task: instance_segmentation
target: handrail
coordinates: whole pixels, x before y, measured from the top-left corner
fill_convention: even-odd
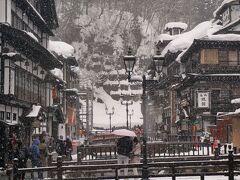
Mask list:
[[[195,160],[185,161],[178,161],[178,160],[170,162],[152,162],[148,163],[149,169],[154,168],[161,168],[159,169],[165,168],[169,169],[172,173],[160,174],[156,174],[150,173],[149,176],[152,177],[163,177],[170,176],[174,180],[178,176],[200,176],[203,180],[205,175],[226,175],[229,177],[228,180],[234,180],[234,175],[239,175],[240,173],[239,171],[235,171],[236,167],[240,166],[240,159],[235,159],[240,157],[233,154],[230,150],[228,156],[224,156],[224,159]],[[98,165],[93,165],[89,164],[83,165],[63,165],[62,158],[60,155],[57,160],[57,166],[44,167],[32,168],[24,168],[18,169],[16,160],[14,161],[13,172],[13,176],[18,174],[20,172],[50,171],[51,173],[55,171],[57,174],[57,179],[62,180],[63,172],[69,170],[73,172],[81,172],[95,170],[90,173],[95,173],[99,170],[104,170],[111,169],[115,171],[115,176],[102,176],[98,178],[105,179],[110,179],[112,178],[117,179],[125,177],[128,178],[134,177],[136,178],[141,176],[132,176],[134,175],[126,176],[118,176],[118,169],[129,168],[142,168],[143,164],[141,163],[122,165],[124,164],[104,164],[104,167],[102,164]],[[202,172],[192,173],[184,173],[176,170],[181,169],[191,169],[196,167],[196,168],[202,169]],[[216,168],[216,167],[224,169],[224,171],[218,172],[207,172],[203,170],[211,168]],[[83,179],[80,177],[73,177],[76,179]],[[50,177],[49,179],[55,179]],[[73,179],[73,178],[69,178],[69,179]],[[87,179],[88,177],[84,178]]]

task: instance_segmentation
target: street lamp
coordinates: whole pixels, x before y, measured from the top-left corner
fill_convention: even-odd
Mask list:
[[[161,56],[161,53],[159,48],[157,48],[156,55],[153,56],[153,60],[158,74],[159,73],[163,70],[162,69],[164,60],[164,57]]]
[[[132,111],[133,112],[128,114],[130,118],[130,130],[131,128],[131,117],[133,116],[134,112],[133,108]]]
[[[133,56],[131,47],[129,47],[127,55],[126,54],[123,58],[124,60],[124,64],[127,74],[128,72],[128,79],[130,82],[131,73],[132,75],[133,70],[136,60],[136,56]]]
[[[110,125],[110,133],[112,131],[111,128],[112,130],[111,123],[111,116],[114,115],[115,108],[113,107],[112,106],[112,111],[110,112],[108,112],[108,108],[106,106],[105,108],[106,114],[109,115]]]
[[[142,179],[145,180],[149,180],[148,166],[147,159],[147,142],[146,144],[147,138],[147,128],[146,109],[146,102],[147,98],[146,91],[147,86],[153,85],[157,83],[156,80],[146,80],[146,76],[144,75],[143,74],[142,81],[142,106],[141,108],[143,116],[143,130],[144,128],[143,135],[143,160],[142,175]],[[129,57],[129,53],[128,56],[123,56],[124,64],[128,64],[128,66],[125,65],[125,69],[128,74],[128,80],[130,81],[134,81],[132,80],[131,79],[131,75],[133,71],[134,66],[136,61],[136,57],[131,54],[131,58]],[[160,72],[161,67],[163,66],[163,62],[164,60],[160,55],[159,50],[155,56],[153,56],[154,63],[156,67],[156,69]]]
[[[126,121],[127,129],[129,129],[129,123],[128,118],[129,112],[128,114],[129,110],[129,106],[133,104],[133,101],[132,100],[128,101],[128,100],[125,101],[121,100],[121,104],[126,106]],[[122,100],[123,96],[121,93],[121,98]]]

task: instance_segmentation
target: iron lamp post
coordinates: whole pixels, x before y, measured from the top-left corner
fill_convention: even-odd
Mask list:
[[[128,79],[130,82],[131,74],[133,73],[133,69],[136,62],[136,55],[135,57],[132,53],[132,49],[129,47],[127,55],[126,55],[122,58],[124,59],[124,63],[125,69],[128,74]]]
[[[146,105],[147,97],[146,90],[147,86],[154,85],[158,84],[157,83],[156,80],[146,80],[146,76],[144,74],[142,77],[142,104],[141,108],[143,116],[143,159],[142,176],[142,180],[149,180],[148,164],[147,159],[147,128],[146,109]],[[128,55],[123,57],[124,62],[125,66],[125,69],[128,74],[128,79],[130,83],[131,81],[131,74],[133,73],[133,69],[136,61],[136,57],[132,55],[132,51],[128,51]],[[153,55],[153,60],[155,65],[158,72],[159,73],[162,69],[160,68],[164,65],[163,64],[164,59],[160,56],[159,49],[154,57]]]
[[[112,106],[112,111],[110,112],[108,112],[108,108],[106,106],[105,108],[106,114],[109,115],[110,127],[110,133],[112,131],[111,120],[112,115],[114,115],[115,108],[113,107]]]
[[[128,111],[129,113],[129,106],[133,104],[133,101],[131,100],[129,101],[121,101],[121,104],[126,106],[126,121],[127,129],[129,129],[129,122],[128,118],[129,114]],[[123,95],[120,96],[123,97]]]

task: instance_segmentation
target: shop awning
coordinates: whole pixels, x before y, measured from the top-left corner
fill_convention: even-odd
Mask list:
[[[29,118],[36,117],[39,115],[39,114],[41,107],[40,105],[33,105],[32,107],[32,111],[25,117],[31,117]]]
[[[13,123],[5,121],[0,120],[0,124],[1,123],[8,126],[21,126],[19,124],[15,123]]]

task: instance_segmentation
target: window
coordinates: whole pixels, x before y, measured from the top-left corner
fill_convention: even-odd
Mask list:
[[[201,52],[201,64],[218,64],[218,49],[202,49]]]
[[[219,58],[219,64],[224,65],[228,65],[228,52],[225,50],[219,50],[218,54]]]
[[[5,112],[4,111],[0,111],[0,120],[4,120],[5,119],[4,116]]]
[[[238,65],[238,54],[237,50],[233,50],[235,51],[229,51],[229,57],[228,55],[229,61],[229,65]]]
[[[12,113],[8,112],[6,114],[6,120],[11,120],[11,114]]]
[[[223,25],[225,25],[230,22],[230,8],[227,8],[222,15]]]
[[[13,113],[13,121],[17,121],[17,114],[15,113]]]
[[[240,5],[234,5],[232,6],[231,7],[231,21],[233,21],[239,18],[240,14]]]

